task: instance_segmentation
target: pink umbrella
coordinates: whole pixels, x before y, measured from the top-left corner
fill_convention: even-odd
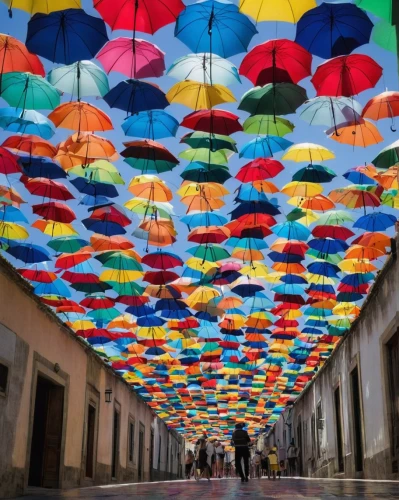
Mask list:
[[[165,69],[164,54],[157,46],[147,41],[136,38],[119,37],[106,43],[96,57],[102,64],[107,73],[114,71],[119,72],[131,78],[143,78],[158,77],[162,76]]]

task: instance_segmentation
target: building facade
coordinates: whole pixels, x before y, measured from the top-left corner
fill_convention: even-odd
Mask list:
[[[268,446],[275,445],[286,451],[292,438],[299,449],[296,474],[311,477],[362,478],[371,479],[399,479],[399,264],[395,251],[380,273],[360,316],[334,353],[294,405],[286,410],[272,431],[263,439]]]
[[[51,313],[33,294],[30,287],[5,260],[0,259],[0,497],[10,497],[22,494],[30,487],[67,488],[125,482],[173,479],[181,478],[184,461],[184,439],[171,430],[152,412],[151,408],[132,392],[131,388],[104,363],[99,356]]]

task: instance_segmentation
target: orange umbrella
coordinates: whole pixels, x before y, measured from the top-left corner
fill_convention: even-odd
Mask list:
[[[261,180],[255,180],[252,184],[255,189],[259,192],[268,193],[273,194],[279,192],[279,190],[275,185],[275,184],[269,181]]]
[[[134,244],[126,238],[122,236],[107,236],[99,234],[95,234],[91,236],[90,241],[91,245],[95,251],[123,250],[134,248]]]
[[[167,202],[173,199],[173,195],[170,189],[163,182],[159,181],[160,182],[149,182],[136,184],[130,183],[128,190],[137,197],[144,198],[151,201],[163,202]]]
[[[393,121],[391,127],[392,131],[396,131],[394,127],[394,117],[399,115],[399,92],[391,92],[387,91],[380,94],[373,98],[367,103],[362,112],[362,116],[376,121],[387,118],[389,118]]]
[[[3,74],[13,72],[27,72],[45,77],[45,70],[39,58],[34,54],[30,53],[24,44],[10,35],[0,34],[0,57],[1,73]]]
[[[361,245],[362,246],[376,248],[381,251],[385,252],[386,248],[391,248],[391,238],[383,233],[375,232],[366,232],[359,237],[354,240],[353,244]]]
[[[180,199],[183,204],[188,205],[187,214],[191,211],[210,212],[214,211],[219,209],[225,205],[224,201],[218,198],[209,198],[209,199],[202,195],[196,196],[186,196]]]
[[[11,187],[0,185],[0,204],[10,204],[14,206],[19,207],[22,203],[26,203],[19,194],[16,190]],[[9,200],[9,202],[6,201]]]
[[[376,248],[369,247],[365,247],[358,245],[352,245],[346,252],[345,259],[358,259],[365,260],[363,259],[374,260],[385,256],[387,251],[383,251]]]
[[[272,268],[276,271],[279,272],[283,272],[287,274],[300,274],[306,271],[306,269],[302,264],[298,263],[277,263],[279,262],[272,264]]]
[[[168,220],[159,219],[155,220],[145,221],[140,224],[139,228],[144,230],[144,231],[148,232],[148,245],[160,247],[168,246],[176,241],[175,235],[177,234],[175,230],[172,222]]]
[[[57,161],[64,170],[67,171],[76,166],[82,165],[82,158],[73,154],[69,153],[67,146],[65,144],[65,140],[58,145],[56,154],[53,158],[54,161]],[[86,165],[94,162],[98,159],[94,158],[86,158],[84,159]]]
[[[335,208],[335,204],[328,198],[320,194],[316,196],[312,197],[296,197],[289,200],[289,203],[298,207],[315,211],[326,211]]]
[[[366,147],[377,144],[383,141],[383,138],[375,125],[368,121],[360,118],[359,120],[346,123],[338,126],[336,130],[331,128],[327,133],[330,138],[339,143],[360,147]]]
[[[237,250],[233,250],[231,256],[238,259],[242,260],[244,262],[248,262],[259,261],[264,259],[264,256],[262,252],[258,250],[253,249],[241,250],[243,249],[239,249]]]
[[[14,135],[9,137],[3,142],[2,146],[17,154],[20,153],[27,153],[34,156],[41,156],[53,158],[56,154],[56,148],[48,141],[38,136],[26,134],[27,135]]]
[[[79,134],[74,134],[67,139],[64,144],[68,152],[76,156],[86,159],[105,159],[109,161],[116,161],[119,157],[119,156],[112,142],[104,138],[88,132],[82,132]]]
[[[386,190],[393,189],[399,189],[398,180],[398,166],[391,166],[388,170],[379,173],[375,175],[374,179]]]
[[[47,117],[59,128],[64,128],[78,131],[79,134],[82,131],[104,131],[113,129],[112,123],[108,115],[98,108],[88,103],[79,101],[62,104],[54,109]]]
[[[381,205],[379,195],[375,194],[372,192],[354,188],[350,187],[344,188],[334,190],[330,192],[329,196],[334,202],[342,204],[351,209],[360,208],[364,208],[367,206],[377,207]]]

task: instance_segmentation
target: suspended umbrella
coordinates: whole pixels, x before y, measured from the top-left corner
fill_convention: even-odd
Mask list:
[[[184,8],[184,3],[180,0],[122,0],[111,1],[109,0],[94,0],[94,7],[100,14],[106,23],[114,30],[122,29],[134,31],[133,39],[136,31],[153,34],[164,26],[175,22],[177,16]]]
[[[33,135],[14,135],[9,137],[2,143],[2,147],[6,148],[14,153],[18,154],[34,156],[42,156],[52,158],[56,155],[56,148],[48,141],[37,136]]]
[[[370,56],[358,54],[353,54],[348,56],[341,56],[330,60],[320,65],[311,80],[317,92],[317,96],[328,96],[337,97],[342,96],[349,97],[360,93],[365,90],[375,87],[382,75],[382,69]]]
[[[328,183],[332,181],[336,176],[334,171],[324,166],[320,165],[315,165],[311,164],[299,170],[293,175],[292,180],[294,181],[303,182],[324,183]]]
[[[277,83],[275,84],[268,84],[263,87],[256,87],[250,90],[243,95],[240,103],[238,109],[246,111],[252,115],[270,115],[274,117],[278,115],[284,115],[293,113],[308,99],[305,89],[297,85],[289,83]]]
[[[208,109],[220,104],[237,101],[229,89],[221,85],[211,85],[188,80],[176,84],[170,89],[166,95],[167,100],[171,103],[178,103],[189,107],[195,110]]]
[[[392,124],[390,129],[394,132],[396,131],[394,118],[399,115],[399,92],[389,92],[387,91],[382,93],[368,101],[362,112],[362,117],[370,119],[377,121],[383,119],[391,119]]]
[[[196,111],[186,116],[181,123],[180,126],[199,131],[224,135],[230,135],[236,132],[242,131],[242,127],[239,122],[239,117],[233,113],[218,109],[213,110],[204,110]]]
[[[284,167],[279,161],[268,158],[257,158],[244,166],[240,169],[236,176],[237,179],[244,183],[251,183],[255,181],[268,179],[273,178],[277,175],[284,170]]]
[[[399,163],[399,140],[383,149],[372,162],[375,167],[381,169],[387,169]],[[4,142],[3,145],[4,147]]]
[[[301,108],[300,117],[311,125],[324,125],[330,127],[337,127],[338,124],[359,119],[362,112],[362,106],[352,98],[340,97],[327,97],[319,96],[306,102]]]
[[[137,137],[141,138],[160,139],[168,137],[174,137],[176,134],[180,123],[171,115],[163,111],[157,110],[151,110],[149,111],[142,111],[128,118],[123,122],[122,127],[125,135]]]
[[[356,5],[365,10],[374,14],[378,17],[382,18],[390,22],[392,21],[392,3],[388,0],[355,0]]]
[[[326,225],[343,225],[347,222],[354,222],[354,219],[344,210],[333,210],[321,215],[319,218],[318,224],[323,226]]]
[[[384,49],[394,53],[396,53],[397,48],[398,38],[397,30],[395,25],[382,20],[375,24],[372,34],[372,41]]]
[[[29,73],[23,73],[11,72],[2,76],[1,87],[1,96],[9,105],[17,108],[38,110],[43,109],[53,109],[60,104],[60,93],[46,80],[43,77]]]
[[[175,36],[189,47],[195,53],[205,52],[217,54],[225,59],[242,52],[246,51],[249,44],[252,38],[257,32],[256,28],[250,20],[244,15],[240,13],[237,6],[232,4],[227,4],[213,0],[207,0],[207,1],[187,6],[183,12],[181,12],[177,19],[175,29]],[[227,45],[224,40],[230,40]]]
[[[335,157],[334,153],[326,148],[320,145],[309,143],[304,143],[302,144],[298,144],[291,146],[281,159],[285,160],[289,160],[297,162],[308,162],[313,163],[313,161],[324,161],[336,158]]]
[[[0,220],[7,222],[21,222],[28,223],[27,219],[19,209],[13,206],[9,205],[4,205],[0,210]]]
[[[187,144],[193,148],[198,149],[207,149],[211,151],[211,153],[217,152],[223,149],[226,154],[231,154],[227,151],[237,152],[236,141],[228,136],[218,134],[202,132],[194,132],[184,135],[180,142]],[[211,159],[211,163],[217,163]]]
[[[9,11],[9,17],[12,18],[12,9],[14,8],[23,10],[27,12],[32,16],[39,12],[43,12],[46,14],[59,10],[75,8],[76,9],[81,9],[81,4],[80,0],[48,0],[43,4],[42,0],[3,0],[8,7]]]
[[[18,158],[12,153],[3,147],[0,147],[0,173],[6,175],[17,173],[21,173],[21,169],[17,161]]]
[[[98,136],[89,132],[80,132],[80,134],[74,134],[65,141],[64,146],[69,154],[73,155],[81,159],[76,163],[79,165],[85,164],[86,165],[91,163],[97,159],[105,159],[111,161],[118,159],[118,155],[112,142],[100,136]]]
[[[105,114],[102,110],[88,103],[80,101],[63,103],[52,111],[48,116],[57,128],[65,128],[77,131],[78,136],[82,130],[88,132],[93,131],[103,131],[112,130],[113,126],[109,116]]]
[[[58,222],[66,223],[70,223],[74,220],[76,220],[76,216],[72,209],[66,205],[62,203],[56,202],[48,202],[37,205],[32,205],[32,212],[48,220],[52,220]]]
[[[299,21],[297,27],[297,32],[295,41],[311,53],[325,59],[329,59],[338,56],[347,55],[360,46],[369,43],[373,25],[366,13],[355,5],[347,3],[341,4],[334,4],[322,3],[322,4],[306,12]]]
[[[72,64],[55,68],[49,72],[47,78],[52,85],[60,91],[76,96],[78,100],[86,96],[103,97],[109,90],[108,79],[106,75],[100,68],[90,61],[81,61]]]
[[[394,226],[397,222],[397,218],[393,215],[387,214],[380,212],[373,212],[373,213],[365,215],[361,217],[354,223],[353,227],[363,229],[366,231],[371,232],[385,231],[387,229]]]
[[[67,237],[63,237],[51,240],[46,244],[55,251],[59,253],[73,253],[79,250],[83,247],[88,246],[88,242],[86,240],[79,238],[65,236]]]
[[[0,202],[4,205],[6,206],[11,205],[17,208],[19,208],[22,203],[26,203],[21,197],[17,191],[11,187],[7,186],[0,185]]]
[[[151,171],[161,172],[173,169],[179,162],[165,147],[156,141],[148,140],[143,140],[124,143],[127,148],[120,153],[125,158],[125,162],[131,166],[144,172]]]
[[[0,221],[0,238],[7,240],[14,240],[26,239],[30,236],[26,229],[22,226],[15,223]]]
[[[51,198],[63,201],[67,201],[75,198],[74,197],[65,185],[59,182],[50,179],[44,178],[30,178],[23,175],[20,180],[24,185],[27,190],[33,195],[44,197]]]
[[[164,54],[156,45],[144,40],[136,38],[119,37],[106,43],[96,57],[101,63],[107,73],[114,71],[124,74],[129,78],[142,78],[161,77],[165,71]]]
[[[71,224],[63,223],[49,220],[45,220],[39,219],[32,224],[32,228],[33,227],[41,231],[42,233],[52,237],[65,236],[77,235],[78,233],[72,226]]]
[[[247,144],[243,148],[240,152],[240,157],[255,159],[259,157],[272,157],[274,153],[286,150],[288,148],[294,144],[292,142],[280,137],[272,136],[268,136],[264,137],[258,137]]]
[[[177,59],[167,71],[168,76],[172,77],[178,80],[186,80],[195,81],[208,84],[219,84],[225,86],[241,83],[237,68],[229,61],[215,54],[205,53],[191,54]]]
[[[280,117],[276,117],[265,115],[255,115],[246,119],[243,125],[244,132],[248,134],[254,134],[259,135],[263,134],[268,135],[282,137],[290,133],[292,133],[295,127],[294,124],[287,120]]]
[[[377,144],[383,141],[383,138],[375,125],[368,121],[361,118],[352,122],[347,122],[339,125],[334,129],[329,129],[326,133],[333,140],[342,144],[347,144],[360,147],[366,147]]]
[[[301,80],[312,75],[311,69],[312,55],[296,43],[286,39],[280,39],[278,40],[270,40],[253,48],[244,58],[239,69],[240,74],[246,76],[255,86],[263,86],[270,83],[276,83],[287,82],[296,84]]]
[[[21,157],[19,160],[19,164],[21,165],[23,174],[31,178],[42,177],[49,179],[55,179],[66,178],[67,176],[66,172],[58,165],[52,161],[47,158],[35,157]]]
[[[165,95],[157,85],[150,83],[132,79],[120,82],[120,83],[104,96],[104,99],[110,107],[120,109],[126,111],[131,114],[156,109],[163,109],[169,105],[169,103]]]
[[[48,118],[34,110],[27,110],[7,107],[7,108],[0,108],[0,127],[4,129],[5,131],[27,135],[33,134],[45,139],[49,139],[55,134],[55,128],[52,122]]]
[[[264,21],[282,21],[296,24],[304,13],[316,6],[315,0],[240,0],[239,7],[241,12],[250,16],[257,22]]]
[[[48,13],[38,13],[34,15],[28,23],[28,30],[26,44],[29,51],[50,60],[50,61],[68,65],[79,61],[92,59],[96,55],[100,49],[108,40],[105,24],[101,19],[89,15],[80,8],[67,8],[69,9]]]
[[[367,206],[376,207],[380,206],[381,204],[380,200],[378,195],[361,189],[356,189],[356,185],[353,187],[349,186],[348,188],[336,189],[330,192],[329,197],[336,203],[342,204],[351,209],[358,208],[362,208],[366,209]]]

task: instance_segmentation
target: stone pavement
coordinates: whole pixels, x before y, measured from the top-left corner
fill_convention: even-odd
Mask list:
[[[344,480],[298,479],[284,478],[280,480],[272,481],[264,479],[252,479],[247,484],[235,479],[214,479],[210,481],[202,480],[197,483],[193,480],[116,485],[79,489],[64,491],[39,490],[28,496],[21,497],[21,500],[55,500],[75,498],[82,499],[101,499],[122,500],[126,499],[143,500],[216,500],[256,499],[269,500],[294,500],[298,499],[315,500],[352,499],[352,500],[369,499],[381,500],[388,499],[399,499],[399,482],[377,481],[360,481]]]

